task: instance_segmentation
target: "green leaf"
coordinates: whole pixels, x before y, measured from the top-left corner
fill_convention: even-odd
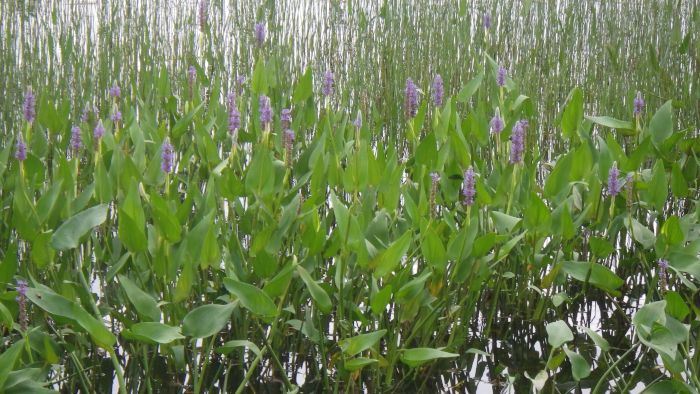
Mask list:
[[[137,336],[146,338],[151,341],[162,344],[168,344],[176,340],[185,338],[180,332],[180,327],[175,327],[157,322],[145,322],[132,325],[129,331],[133,334]]]
[[[349,212],[346,206],[341,202],[337,198],[334,192],[332,190],[330,193],[330,198],[335,218],[337,223],[337,227],[340,232],[341,239],[346,242],[348,235],[348,231],[350,222],[349,217]]]
[[[681,296],[676,292],[672,290],[668,290],[664,296],[664,299],[667,303],[665,310],[671,316],[679,321],[683,321],[690,312],[688,306]]]
[[[254,194],[260,197],[265,197],[272,193],[275,183],[275,175],[272,161],[268,152],[262,150],[256,154],[245,175],[245,189],[248,194]]]
[[[6,381],[15,364],[15,363],[25,347],[24,339],[20,339],[14,343],[0,355],[0,387],[2,387]]]
[[[667,243],[671,246],[675,245],[683,241],[685,237],[679,223],[677,216],[671,215],[664,223],[661,229],[661,233],[665,236]]]
[[[428,229],[425,237],[421,245],[421,250],[428,265],[440,273],[444,273],[447,266],[447,258],[445,249],[441,239],[438,236],[432,228]]]
[[[406,349],[400,356],[401,361],[409,366],[409,367],[414,368],[432,360],[444,358],[452,358],[457,357],[460,355],[443,351],[441,349],[423,348]]]
[[[653,232],[633,218],[631,220],[631,225],[628,218],[624,218],[625,224],[628,230],[632,227],[632,232],[635,240],[643,245],[644,249],[649,249],[653,247],[656,241],[656,237]]]
[[[649,205],[654,207],[657,211],[661,211],[664,207],[668,196],[668,184],[662,160],[657,160],[654,169],[652,177],[649,183],[649,187],[647,195],[647,201]]]
[[[593,263],[589,283],[593,284],[598,287],[616,296],[620,293],[614,290],[624,285],[624,281],[620,278],[608,268],[600,264]],[[567,261],[562,264],[562,270],[574,278],[580,281],[585,281],[591,264],[587,262],[581,262]]]
[[[563,137],[566,140],[570,139],[573,135],[578,135],[578,131],[583,119],[583,99],[581,90],[577,88],[574,88],[571,93],[571,97],[563,114],[561,126]],[[548,198],[550,197],[544,196]]]
[[[205,338],[214,335],[223,329],[229,321],[232,313],[238,302],[233,302],[225,305],[218,305],[214,304],[201,306],[196,308],[188,313],[183,320],[182,329],[182,334],[196,338]]]
[[[50,246],[52,238],[52,232],[51,231],[38,234],[33,243],[32,258],[37,267],[41,270],[45,269],[47,265],[53,261],[55,256],[55,252]]]
[[[202,103],[177,120],[171,131],[173,138],[177,138],[181,136],[186,130],[189,125],[192,121],[195,116],[203,106],[204,102]]]
[[[378,359],[374,359],[359,357],[345,362],[343,366],[346,370],[351,372],[356,371],[362,368],[367,365],[378,362]]]
[[[74,321],[77,320],[73,311],[74,302],[66,298],[51,291],[37,288],[28,288],[26,295],[33,304],[50,314],[63,317]]]
[[[58,251],[65,251],[79,246],[79,239],[85,235],[95,227],[102,224],[106,220],[109,204],[102,204],[91,208],[72,216],[61,225],[52,236],[51,247]]]
[[[386,307],[391,300],[393,289],[391,285],[387,285],[381,290],[372,298],[370,306],[372,310],[375,314],[381,315],[385,312]]]
[[[264,94],[266,95],[268,92],[268,86],[266,69],[262,54],[260,54],[256,62],[252,77],[251,84],[251,91],[257,95]],[[257,102],[257,96],[255,96],[256,100]]]
[[[111,350],[113,345],[116,343],[116,336],[111,332],[107,328],[102,321],[98,320],[86,311],[78,304],[73,304],[73,313],[78,324],[87,331],[98,346]]]
[[[297,266],[297,271],[302,279],[305,283],[311,295],[316,302],[318,307],[322,312],[326,313],[330,313],[332,308],[332,304],[330,298],[326,292],[320,286],[310,275],[306,269],[301,266]]]
[[[570,360],[572,365],[572,374],[575,380],[579,381],[588,377],[591,373],[590,366],[583,357],[579,354],[571,351],[566,347],[564,347],[564,351]]]
[[[671,184],[671,188],[672,194],[674,198],[684,198],[688,197],[689,193],[689,188],[687,182],[686,182],[680,166],[678,162],[674,162],[672,168]]]
[[[568,341],[573,341],[573,335],[571,331],[566,322],[560,320],[546,325],[546,330],[548,334],[548,340],[550,345],[554,348],[558,348]]]
[[[472,251],[471,255],[478,259],[485,257],[495,244],[497,239],[497,233],[489,233],[482,236],[475,240],[472,247]]]
[[[589,241],[591,251],[596,258],[604,258],[615,252],[613,245],[612,245],[604,239],[596,237],[591,237]]]
[[[387,331],[386,328],[378,331],[370,333],[358,335],[338,342],[338,344],[346,355],[353,356],[371,347],[385,335]]]
[[[252,285],[228,278],[224,278],[224,284],[227,290],[238,298],[243,306],[252,312],[260,316],[273,317],[277,314],[277,308],[269,296],[258,288]]]
[[[474,93],[476,92],[480,85],[482,81],[484,76],[484,72],[482,71],[468,83],[462,87],[458,95],[457,96],[456,101],[460,103],[469,101]]]
[[[256,356],[262,358],[262,353],[258,347],[258,346],[251,342],[246,340],[234,340],[226,342],[223,346],[216,349],[216,352],[222,354],[229,354],[235,349],[239,347],[246,347],[250,349]]]
[[[597,117],[585,115],[584,118],[596,124],[607,127],[624,130],[624,129],[629,130],[635,130],[635,125],[631,122],[623,121],[619,120],[609,117],[605,116]]]
[[[550,229],[552,216],[550,210],[536,193],[532,192],[531,195],[531,201],[529,207],[524,211],[523,228],[527,230],[536,230],[541,235],[546,235]]]
[[[298,104],[307,100],[312,96],[313,92],[313,79],[311,67],[307,65],[307,68],[304,74],[300,79],[298,84],[295,89],[292,99],[292,103]]]
[[[142,290],[128,278],[122,275],[117,275],[120,284],[126,293],[129,300],[134,306],[138,314],[142,320],[146,317],[146,321],[157,322],[161,321],[161,310],[158,308],[156,300],[148,294]]]
[[[672,110],[672,102],[669,100],[656,111],[649,125],[649,132],[652,138],[652,140],[657,146],[661,146],[666,139],[670,137],[673,133]]]
[[[134,218],[133,218],[123,210],[119,209],[118,231],[119,237],[122,242],[131,253],[137,253],[146,250],[148,243],[143,226],[143,222],[139,225]]]
[[[551,199],[555,197],[558,193],[568,185],[571,172],[572,164],[574,160],[575,151],[570,151],[570,152],[558,160],[552,172],[550,173],[545,182],[545,186],[542,194],[544,198]]]
[[[603,352],[609,352],[610,348],[609,342],[605,339],[599,334],[591,329],[587,327],[581,326],[577,326],[584,330],[587,334],[594,342],[598,347],[600,347]]]
[[[407,231],[387,249],[379,254],[370,265],[376,267],[373,276],[376,279],[382,278],[393,270],[408,250],[412,239],[412,232]]]
[[[536,390],[542,390],[544,387],[548,379],[548,375],[546,371],[542,370],[538,372],[538,374],[534,377],[536,378],[531,378],[526,370],[525,375],[530,381],[531,381],[535,387]]]
[[[160,234],[164,236],[167,241],[173,244],[181,241],[182,228],[174,213],[170,209],[164,199],[162,198],[153,190],[150,195],[150,200],[152,208],[154,223]]]

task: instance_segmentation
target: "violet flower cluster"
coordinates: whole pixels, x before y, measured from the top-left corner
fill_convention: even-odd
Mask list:
[[[328,71],[323,74],[323,83],[322,94],[325,96],[329,96],[333,94],[334,76],[333,72]]]
[[[634,100],[634,114],[638,114],[636,115],[642,114],[645,103],[641,95],[641,91],[637,91],[636,96]]]
[[[234,143],[235,145],[236,133],[241,127],[241,114],[238,110],[236,104],[236,97],[235,93],[228,93],[229,118],[229,131],[234,137]]]
[[[609,171],[608,186],[608,194],[613,197],[619,194],[620,190],[620,183],[619,176],[620,174],[615,161],[612,167]]]
[[[357,128],[361,128],[362,126],[362,121],[359,111],[358,114],[356,118],[353,122],[353,126]]]
[[[91,111],[90,107],[88,105],[82,112],[82,122],[87,123],[89,122],[89,115]]]
[[[122,115],[120,111],[116,109],[112,115],[110,115],[110,119],[114,122],[117,123],[117,122],[122,120]]]
[[[632,173],[628,173],[626,177],[626,181],[625,185],[626,189],[626,208],[628,213],[632,213],[633,197],[633,177]]]
[[[292,168],[293,151],[294,141],[295,135],[293,130],[289,129],[292,120],[291,117],[291,109],[282,109],[280,118],[283,132],[283,144],[285,151],[285,164],[288,168]]]
[[[162,148],[161,157],[162,160],[161,165],[161,170],[166,173],[171,173],[173,169],[174,161],[174,149],[173,145],[169,142],[169,138],[166,138],[162,145],[161,150]]]
[[[492,25],[491,21],[492,17],[489,13],[485,13],[483,16],[483,26],[487,29],[489,29]]]
[[[27,288],[27,282],[22,280],[18,280],[17,283],[18,286],[17,289],[19,295],[15,299],[19,305],[19,315],[18,317],[21,329],[23,332],[27,332],[29,319],[27,311],[27,300],[26,296]]]
[[[491,123],[491,132],[495,134],[499,134],[503,131],[504,127],[504,124],[503,120],[500,116],[500,108],[497,108],[495,114],[490,123]]]
[[[33,93],[31,87],[28,87],[27,91],[24,96],[23,113],[24,119],[30,123],[31,123],[35,120],[36,114],[35,105],[36,107],[36,97]]]
[[[78,154],[79,150],[82,146],[82,132],[80,128],[76,126],[72,128],[72,132],[71,136],[70,147],[75,157]]]
[[[193,99],[194,89],[194,84],[196,80],[196,70],[194,66],[192,65],[191,64],[188,70],[188,91],[190,99],[191,100]]]
[[[266,28],[264,23],[258,23],[260,24],[255,24],[254,29],[254,33],[256,41],[256,44],[258,48],[262,48],[265,40],[266,34]]]
[[[116,82],[115,82],[113,86],[111,87],[109,91],[109,95],[116,99],[117,98],[119,98],[121,93],[120,89]]]
[[[207,13],[205,0],[201,0],[199,4],[199,17],[200,31],[204,33],[205,32],[207,17]]]
[[[476,193],[475,187],[476,181],[475,177],[475,173],[471,164],[464,174],[464,185],[463,194],[465,198],[464,205],[470,206],[474,204],[474,197]]]
[[[510,164],[523,164],[523,154],[524,150],[526,129],[528,125],[527,120],[523,120],[517,121],[512,130],[512,134],[510,138],[511,143],[511,147]]]
[[[416,86],[411,78],[407,78],[404,92],[405,96],[404,109],[405,117],[408,119],[413,119],[417,115],[418,105],[418,94]]]
[[[261,123],[261,127],[263,131],[266,131],[271,123],[274,114],[272,109],[270,105],[269,98],[265,95],[261,94],[259,97],[259,106],[260,114],[259,118]]]
[[[505,87],[507,70],[502,67],[498,69],[497,75],[497,79],[496,81],[498,86],[503,87]]]
[[[14,157],[21,162],[25,160],[26,160],[27,156],[26,144],[21,133],[19,133],[17,137],[16,150]]]
[[[659,282],[662,294],[663,292],[665,294],[668,281],[668,275],[667,270],[669,266],[669,262],[666,260],[659,260],[658,264],[659,270]]]
[[[93,131],[93,137],[97,140],[95,145],[99,145],[99,143],[102,137],[104,137],[106,131],[104,127],[101,120],[99,120]]]
[[[444,91],[443,80],[439,74],[434,78],[433,85],[433,103],[435,107],[442,107],[444,95]]]

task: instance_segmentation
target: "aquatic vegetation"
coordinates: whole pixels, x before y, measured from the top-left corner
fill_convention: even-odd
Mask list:
[[[32,7],[32,2],[3,4],[0,52],[8,77],[0,81],[3,136],[0,143],[0,333],[0,393],[53,392],[188,393],[260,392],[263,384],[284,392],[473,392],[488,384],[494,391],[559,392],[589,389],[594,394],[645,387],[652,392],[698,393],[700,241],[697,202],[699,175],[694,40],[698,17],[686,8],[596,3],[595,24],[583,12],[591,3],[518,2],[514,11],[499,3],[449,2],[437,9],[424,2],[325,2],[308,11],[304,2],[201,2],[182,3],[179,16],[165,24],[163,2]],[[620,33],[607,28],[627,21],[621,8],[650,26],[649,30]],[[549,45],[531,46],[525,31],[546,35]],[[656,28],[665,19],[675,38]],[[100,17],[90,19],[81,14],[86,8]],[[620,51],[631,39],[639,45]],[[19,83],[47,81],[30,88]]]

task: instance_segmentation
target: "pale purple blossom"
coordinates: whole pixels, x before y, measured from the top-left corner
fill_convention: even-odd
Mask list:
[[[241,128],[241,114],[238,110],[236,104],[236,97],[235,93],[228,93],[229,117],[229,129],[230,133],[234,134],[238,130]]]
[[[82,132],[80,128],[81,127],[73,127],[71,136],[70,147],[72,150],[74,155],[78,155],[77,154],[79,150],[82,146]]]
[[[669,262],[666,260],[659,260],[658,264],[659,270],[659,284],[661,289],[661,293],[664,294],[666,291],[668,276],[667,270],[669,266]]]
[[[27,282],[22,280],[18,280],[17,283],[18,286],[17,289],[19,295],[15,299],[19,305],[19,315],[18,317],[21,329],[23,332],[27,332],[29,318],[28,316],[26,303],[27,301],[26,295],[27,289]]]
[[[640,91],[637,91],[636,97],[634,100],[634,114],[638,114],[636,115],[642,114],[645,103],[643,99]]]
[[[357,128],[361,128],[362,126],[362,120],[360,115],[359,112],[356,118],[353,122],[353,126]]]
[[[23,113],[24,119],[30,123],[34,122],[36,115],[36,108],[35,110],[36,102],[36,97],[33,93],[31,87],[28,87],[26,92],[24,96]]]
[[[408,119],[416,118],[418,107],[418,94],[416,86],[411,78],[407,78],[404,91],[405,97],[404,107],[405,117]]]
[[[99,120],[93,131],[93,136],[96,140],[97,138],[98,143],[101,138],[104,137],[106,131],[103,125],[101,120]]]
[[[516,122],[512,130],[512,134],[510,138],[511,144],[511,149],[510,164],[523,164],[523,156],[525,140],[525,136],[527,124],[527,121],[523,120]]]
[[[620,193],[620,188],[619,172],[616,161],[614,162],[612,167],[609,171],[608,186],[608,194],[613,197]]]
[[[25,160],[26,160],[27,156],[26,144],[23,138],[21,133],[17,135],[16,151],[14,157],[21,162]]]
[[[625,185],[626,189],[626,208],[628,213],[632,213],[633,199],[633,181],[634,181],[632,172],[631,172],[626,175],[626,181]]]
[[[161,170],[166,173],[171,173],[173,169],[174,160],[174,156],[173,145],[169,143],[169,138],[166,138],[162,145],[161,150],[162,148],[161,157],[162,160],[161,165]]]
[[[442,107],[444,95],[444,91],[443,80],[439,74],[434,78],[433,85],[433,103],[435,107]]]
[[[89,121],[89,114],[91,111],[90,107],[88,105],[82,112],[82,122],[88,123]]]
[[[199,3],[199,18],[200,30],[201,32],[205,32],[206,25],[207,19],[207,13],[206,4],[205,0],[201,0]]]
[[[475,173],[471,164],[464,174],[464,185],[463,194],[465,198],[464,204],[470,206],[474,204],[474,197],[476,193],[475,184],[476,184]]]
[[[491,20],[492,18],[490,14],[489,13],[485,13],[483,16],[483,24],[486,29],[489,29],[492,25]]]
[[[270,105],[270,99],[265,95],[261,94],[259,97],[259,106],[260,114],[259,118],[261,123],[261,128],[266,131],[268,127],[272,121],[273,115],[274,115],[273,110]]]
[[[437,218],[437,191],[440,180],[440,176],[436,171],[430,174],[432,181],[430,199],[430,206],[431,218]]]
[[[499,68],[497,75],[497,85],[501,87],[504,87],[506,83],[506,77],[507,71],[505,68],[501,67],[502,68]]]
[[[266,34],[266,27],[264,23],[257,23],[259,24],[255,24],[254,31],[256,42],[256,44],[258,48],[262,48],[265,40]]]
[[[197,73],[196,68],[192,65],[191,64],[188,70],[188,91],[190,99],[191,100],[192,100],[194,91],[194,84],[196,80],[196,75]]]
[[[287,131],[288,130],[291,123],[291,110],[289,109],[283,109],[280,114],[280,118],[282,126],[283,131]]]
[[[122,120],[122,115],[120,111],[116,109],[112,115],[110,115],[110,119],[115,123]]]
[[[325,96],[329,96],[333,94],[334,75],[332,72],[328,71],[323,74],[323,83],[322,94]]]
[[[490,123],[491,123],[491,132],[495,134],[499,134],[503,131],[504,127],[504,124],[503,120],[500,116],[500,108],[497,108],[495,114]]]
[[[119,98],[121,93],[120,89],[116,82],[115,82],[113,86],[110,88],[109,93],[112,97],[117,98]]]

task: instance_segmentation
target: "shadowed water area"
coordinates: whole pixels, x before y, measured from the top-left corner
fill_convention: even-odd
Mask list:
[[[400,1],[396,0],[180,1],[8,1],[0,3],[0,335],[0,393],[432,393],[699,393],[697,341],[700,324],[700,226],[697,215],[700,142],[697,133],[700,97],[698,66],[700,19],[697,1]]]

